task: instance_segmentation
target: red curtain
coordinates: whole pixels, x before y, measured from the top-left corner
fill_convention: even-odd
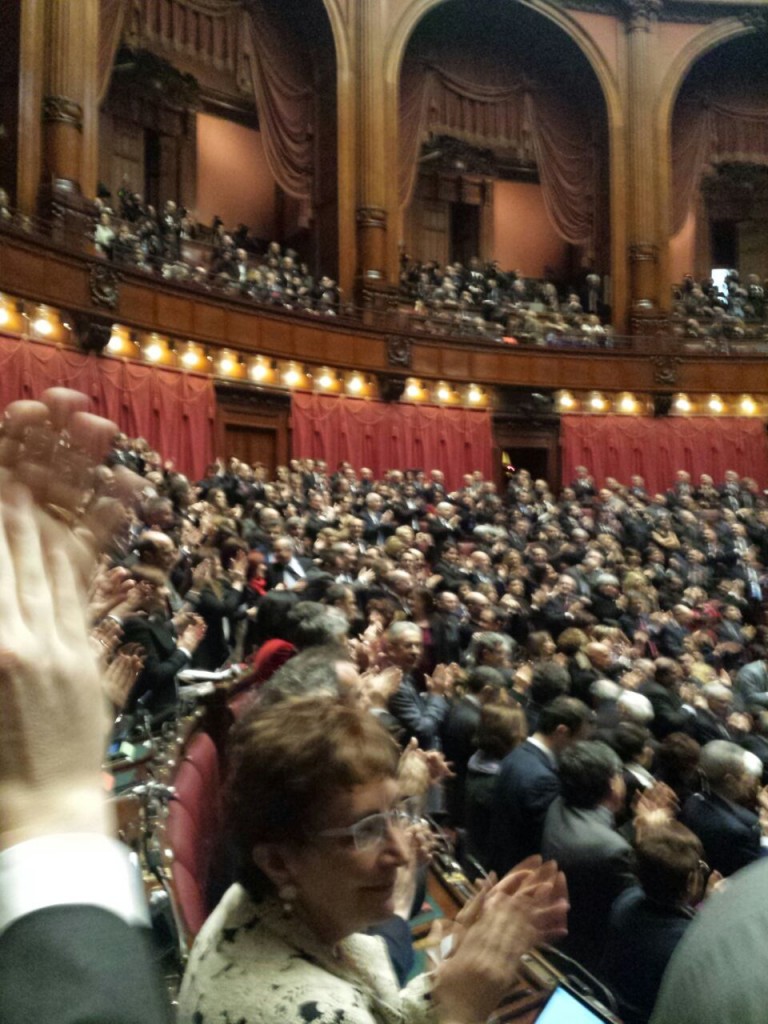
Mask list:
[[[0,403],[1,407],[18,398],[35,398],[48,387],[60,385],[80,390],[91,398],[92,411],[114,420],[125,433],[132,437],[142,436],[166,459],[172,459],[177,469],[194,479],[202,478],[213,456],[213,425],[215,413],[215,395],[212,379],[202,376],[137,365],[111,358],[85,354],[48,345],[0,336]]]
[[[463,474],[479,469],[487,480],[493,476],[491,414],[483,411],[387,404],[343,397],[331,397],[296,393],[292,398],[293,450],[296,456],[324,459],[332,470],[342,461],[348,461],[356,468],[369,467],[379,479],[387,469],[439,469],[444,471],[448,490],[461,486]]]
[[[699,474],[708,473],[717,481],[722,481],[725,470],[733,469],[741,475],[755,478],[762,488],[768,484],[768,447],[764,421],[743,418],[639,419],[613,416],[599,417],[563,416],[561,420],[563,483],[567,485],[575,476],[575,465],[586,465],[599,487],[608,475],[626,484],[633,474],[644,476],[647,490],[652,493],[666,490],[673,484],[676,469],[687,470],[697,480]]]

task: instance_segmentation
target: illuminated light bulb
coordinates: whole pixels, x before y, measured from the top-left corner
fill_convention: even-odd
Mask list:
[[[284,379],[285,383],[289,386],[294,386],[298,383],[300,379],[300,375],[295,368],[290,368],[284,375]]]
[[[421,389],[417,383],[413,382],[408,384],[406,388],[406,394],[408,398],[414,399],[419,397]]]
[[[227,374],[232,372],[236,365],[233,359],[228,356],[223,356],[220,361],[220,368],[221,372]]]
[[[567,409],[571,408],[575,405],[575,401],[572,395],[568,392],[563,392],[559,397],[559,403],[561,407]]]
[[[120,335],[116,333],[112,333],[107,345],[107,349],[112,352],[119,352],[123,346],[123,340]]]
[[[10,319],[10,315],[7,310],[3,305],[0,309],[0,326],[4,326],[8,323]]]
[[[590,405],[594,410],[598,411],[604,409],[606,403],[604,397],[599,393],[594,393],[590,399]]]
[[[627,413],[635,411],[636,401],[633,395],[628,394],[621,397],[619,405],[620,410]]]
[[[155,342],[148,346],[145,351],[145,355],[148,360],[154,362],[159,361],[163,355],[163,348],[159,343]]]
[[[480,390],[475,386],[471,386],[468,393],[468,398],[469,402],[474,403],[479,403],[482,398],[482,394]]]
[[[46,336],[50,335],[54,330],[53,326],[49,320],[42,316],[38,316],[32,324],[34,330],[39,334]]]
[[[690,412],[692,407],[690,401],[685,394],[679,394],[675,400],[674,404],[676,409],[681,412]]]
[[[348,383],[348,389],[354,393],[358,393],[362,391],[363,387],[363,383],[362,379],[358,376],[353,376]]]
[[[183,353],[181,357],[181,362],[188,367],[192,367],[196,365],[199,357],[197,352],[193,349],[189,349]]]
[[[439,400],[445,402],[449,401],[451,397],[451,392],[449,388],[445,385],[441,385],[438,389],[437,395]]]
[[[328,372],[324,372],[318,379],[318,385],[322,388],[327,389],[333,387],[333,380]]]
[[[266,377],[268,371],[263,362],[259,361],[252,366],[250,373],[253,380],[260,381]]]
[[[757,410],[757,403],[748,395],[744,395],[740,403],[740,410],[746,415],[753,415]]]
[[[708,403],[708,406],[711,412],[716,413],[721,413],[724,408],[724,404],[721,398],[717,395],[712,395]]]

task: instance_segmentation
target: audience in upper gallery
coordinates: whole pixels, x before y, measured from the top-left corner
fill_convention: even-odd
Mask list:
[[[159,212],[137,192],[121,187],[115,209],[107,192],[94,199],[95,218],[91,239],[99,254],[117,263],[160,274],[163,278],[250,299],[259,303],[315,314],[354,316],[354,306],[342,302],[341,289],[329,275],[314,276],[294,249],[253,237],[244,223],[229,231],[218,216],[210,226],[198,224],[192,214],[169,199]],[[456,262],[442,266],[434,260],[420,262],[402,254],[398,305],[390,312],[404,329],[435,335],[455,334],[511,345],[612,348],[624,343],[609,326],[610,309],[603,299],[603,279],[594,271],[585,273],[577,285],[523,277],[518,270],[502,270],[497,261],[484,264],[476,255],[466,266]],[[670,329],[685,347],[727,354],[735,342],[767,341],[765,284],[756,273],[747,273],[745,286],[734,269],[720,291],[709,278],[697,284],[690,274],[674,290]],[[5,190],[0,189],[0,224],[34,233],[36,226],[29,217],[12,213]]]

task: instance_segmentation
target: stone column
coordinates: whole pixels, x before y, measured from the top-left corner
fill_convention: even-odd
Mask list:
[[[659,306],[659,251],[657,197],[657,143],[655,129],[655,100],[654,47],[659,12],[662,6],[662,0],[625,0],[627,16],[628,156],[627,176],[628,198],[628,253],[630,272],[630,302],[633,331],[638,329],[637,318],[657,318]]]
[[[355,0],[356,81],[357,195],[356,217],[357,239],[357,257],[356,282],[359,294],[385,290],[387,286],[387,234],[389,223],[387,204],[387,175],[396,169],[396,155],[389,152],[386,134],[387,117],[382,42],[385,37],[386,6],[378,0]]]
[[[42,169],[39,198],[42,215],[59,217],[82,213],[86,204],[82,192],[82,177],[84,166],[84,105],[94,102],[98,63],[98,41],[99,7],[98,0],[45,0],[44,30],[45,76],[42,100]]]

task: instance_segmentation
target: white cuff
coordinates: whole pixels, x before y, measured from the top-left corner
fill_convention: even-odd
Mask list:
[[[64,905],[87,905],[99,907],[115,914],[131,925],[149,925],[149,919],[141,876],[136,858],[125,845],[114,839],[94,833],[70,833],[43,836],[20,843],[0,852],[0,934],[18,919],[40,909]]]

